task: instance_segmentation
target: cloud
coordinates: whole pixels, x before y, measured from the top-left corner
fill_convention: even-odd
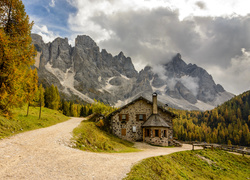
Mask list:
[[[131,11],[125,12],[119,12],[114,15],[108,15],[102,14],[92,18],[95,23],[100,25],[102,28],[112,32],[111,38],[103,40],[99,43],[101,46],[106,48],[113,53],[117,53],[119,47],[127,55],[133,57],[133,60],[142,64],[162,64],[168,62],[175,53],[184,51],[186,52],[196,50],[199,46],[199,34],[190,27],[196,26],[193,21],[179,21],[178,16],[178,11],[172,11],[167,8],[159,8],[152,10]]]
[[[178,81],[179,81],[188,89],[195,95],[193,96],[197,96],[199,89],[199,78],[197,77],[186,76],[182,76]]]
[[[216,81],[226,87],[228,83],[216,76],[219,74],[212,74],[218,68],[224,72],[230,65],[230,60],[236,56],[241,54],[241,48],[250,49],[250,15],[244,16],[235,15],[222,17],[201,17],[193,16],[180,20],[180,11],[165,6],[161,7],[156,6],[153,8],[149,8],[145,5],[141,7],[135,2],[130,4],[135,7],[128,6],[124,1],[114,2],[97,0],[91,1],[74,1],[79,8],[78,12],[70,15],[69,22],[72,31],[76,34],[80,33],[90,35],[98,44],[101,48],[105,48],[114,55],[122,51],[128,56],[132,57],[133,62],[138,71],[142,69],[147,65],[151,65],[158,73],[160,77],[165,72],[159,68],[159,65],[166,63],[177,53],[181,53],[183,58],[187,62],[191,62],[209,70]],[[194,1],[192,6],[207,11],[211,6],[201,1]],[[148,5],[154,1],[147,1]],[[195,85],[192,91],[195,91]],[[228,6],[225,3],[225,8]]]
[[[54,32],[48,30],[47,26],[44,25],[40,26],[35,24],[33,27],[32,32],[33,33],[35,33],[41,35],[43,37],[43,41],[46,43],[51,42],[58,37],[60,36],[58,34],[54,34]]]
[[[202,10],[206,9],[206,4],[205,3],[201,1],[197,1],[195,4]]]
[[[172,91],[173,91],[177,82],[181,82],[184,86],[192,92],[194,96],[197,96],[199,89],[199,78],[195,77],[187,76],[186,75],[179,78],[172,78],[166,79],[167,84],[167,88]]]
[[[51,2],[49,4],[50,7],[55,7],[55,0],[51,0]]]
[[[231,59],[230,64],[226,69],[216,66],[208,70],[214,73],[212,74],[215,75],[217,81],[223,82],[224,88],[230,92],[234,92],[235,94],[239,94],[245,91],[250,90],[250,83],[249,79],[250,75],[250,49],[248,50],[242,48],[241,53],[242,51],[241,55],[238,55]]]
[[[49,41],[55,36],[68,36],[71,43],[73,43],[75,37],[80,34],[86,34],[93,38],[101,48],[105,48],[114,55],[122,51],[127,56],[131,57],[137,70],[143,69],[148,64],[159,70],[160,73],[165,74],[158,66],[167,62],[172,58],[174,54],[180,53],[185,61],[197,64],[207,70],[213,76],[217,83],[222,84],[227,89],[237,77],[237,71],[232,70],[233,59],[243,62],[241,49],[245,47],[247,53],[250,48],[250,17],[248,8],[249,2],[245,1],[223,0],[219,2],[215,0],[208,1],[198,0],[179,1],[171,0],[121,0],[117,1],[113,0],[61,0],[59,4],[54,0],[47,0],[45,1],[40,1],[42,7],[46,5],[50,8],[50,14],[41,7],[29,12],[40,16],[40,21],[35,21],[37,32],[44,34],[45,39]],[[235,77],[232,81],[223,79],[226,78],[220,72],[230,72]],[[244,87],[238,85],[237,92],[241,91]],[[229,91],[236,93],[235,89],[229,87]],[[29,6],[31,1],[24,0]],[[48,6],[49,2],[54,8]]]

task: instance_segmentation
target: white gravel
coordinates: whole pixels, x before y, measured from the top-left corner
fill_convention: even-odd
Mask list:
[[[3,180],[16,179],[14,180],[27,179],[33,180],[46,179],[98,179],[102,180],[106,179],[115,180],[124,178],[134,164],[143,159],[154,156],[164,155],[179,151],[191,150],[191,145],[185,145],[180,148],[164,148],[151,146],[143,143],[135,143],[136,147],[145,150],[141,152],[129,153],[95,153],[82,151],[71,148],[68,146],[72,130],[84,119],[80,118],[73,118],[68,121],[46,128],[25,132],[6,139],[0,140],[0,179]]]

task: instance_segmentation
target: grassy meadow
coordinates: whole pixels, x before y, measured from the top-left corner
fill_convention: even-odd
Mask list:
[[[84,150],[94,152],[106,152],[110,153],[117,152],[133,152],[140,151],[132,146],[135,144],[121,139],[98,128],[95,124],[94,122],[88,121],[82,121],[82,123],[76,128],[73,131],[74,136],[72,140],[75,142],[75,147],[81,150]]]
[[[2,116],[0,116],[0,139],[9,136],[22,132],[46,127],[65,121],[69,119],[70,118],[63,115],[63,114],[57,111],[46,108],[42,108],[41,119],[39,119],[39,114],[40,108],[38,107],[30,107],[29,110],[29,114],[30,115],[26,116],[27,112],[27,106],[25,106],[21,108],[16,108],[13,110],[14,116],[12,119],[8,119]]]
[[[126,180],[153,180],[168,179],[191,180],[197,179],[202,180],[210,179],[227,180],[241,180],[250,179],[250,157],[248,156],[237,155],[220,150],[196,150],[194,151],[187,151],[179,152],[168,155],[149,158],[142,161],[133,167],[131,171],[125,179]]]

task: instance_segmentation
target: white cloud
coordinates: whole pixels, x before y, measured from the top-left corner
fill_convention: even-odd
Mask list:
[[[41,26],[34,24],[33,26],[32,33],[35,33],[41,35],[43,37],[43,41],[46,43],[51,42],[56,38],[60,36],[58,34],[54,34],[54,32],[48,30],[47,26],[43,25]]]
[[[91,18],[100,14],[111,15],[111,16],[122,12],[143,10],[151,10],[157,8],[167,8],[173,11],[178,10],[179,14],[179,19],[182,20],[187,17],[194,16],[215,16],[213,17],[222,16],[230,16],[235,13],[241,15],[245,15],[250,12],[246,8],[250,6],[250,2],[245,0],[222,0],[218,2],[217,0],[204,1],[204,0],[196,1],[198,0],[189,0],[187,1],[179,0],[119,0],[120,1],[114,0],[67,0],[67,2],[78,9],[77,13],[71,14],[68,19],[69,26],[72,31],[77,33],[86,34],[90,35],[97,43],[103,40],[110,39],[114,35],[112,30],[103,29],[101,26],[94,22]],[[52,0],[50,4],[51,6],[55,6],[55,0]]]
[[[51,0],[51,2],[49,4],[50,7],[55,7],[55,0]]]
[[[216,82],[222,84],[226,90],[234,93],[238,93],[244,90],[250,89],[249,84],[249,66],[249,50],[242,51],[242,55],[236,57],[236,54],[240,54],[240,48],[245,47],[249,48],[249,17],[243,18],[249,13],[250,1],[242,0],[211,0],[207,1],[203,0],[102,0],[68,0],[66,1],[76,8],[77,12],[70,14],[68,20],[68,26],[60,32],[66,31],[70,33],[69,42],[74,46],[74,40],[77,35],[84,34],[88,35],[96,41],[99,46],[106,49],[113,54],[123,51],[126,56],[131,56],[137,70],[142,69],[147,63],[152,66],[157,63],[164,63],[172,57],[169,54],[180,52],[186,62],[190,62],[195,63],[204,68],[213,76]],[[42,35],[46,42],[52,41],[59,35],[47,28],[54,24],[50,24],[41,25],[38,21],[34,21],[39,24],[34,26],[32,32]],[[54,7],[58,1],[54,0],[50,0],[49,6]],[[203,16],[197,19],[191,16]],[[189,89],[196,89],[195,84]],[[158,69],[161,73],[163,70]],[[230,16],[230,18],[222,18]],[[160,10],[156,11],[157,7]],[[234,18],[231,18],[235,13]]]
[[[188,89],[196,96],[197,96],[199,88],[199,78],[197,77],[185,76],[183,76],[178,80]]]
[[[220,67],[216,66],[210,67],[208,70],[213,76],[216,81],[221,83],[227,91],[232,92],[239,94],[245,91],[250,90],[250,79],[249,81],[250,73],[250,50],[247,51],[246,49],[242,48],[242,55],[238,56],[235,57],[231,59],[230,66],[224,69]]]

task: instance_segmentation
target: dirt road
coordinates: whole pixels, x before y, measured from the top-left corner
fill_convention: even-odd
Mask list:
[[[86,152],[71,148],[67,145],[71,137],[71,131],[84,119],[78,118],[72,118],[71,120],[46,128],[36,130],[23,133],[0,141],[0,179],[6,180],[13,179],[17,180],[24,179],[36,180],[43,179],[99,179],[101,180],[106,179],[115,180],[122,179],[129,172],[132,165],[145,158],[155,156],[163,155],[185,150],[191,150],[191,145],[185,145],[181,148],[163,148],[150,146],[142,143],[136,143],[136,146],[145,150],[141,152],[129,153],[115,153],[111,154],[103,153],[96,153]]]

